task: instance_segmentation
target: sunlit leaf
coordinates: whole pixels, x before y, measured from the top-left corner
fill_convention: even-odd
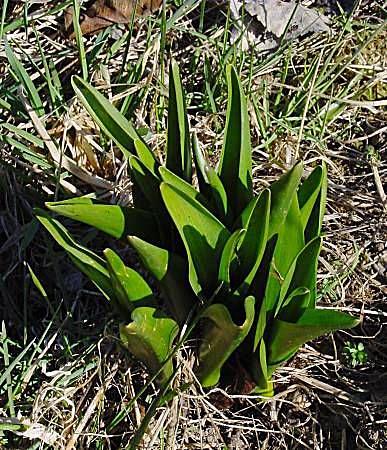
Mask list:
[[[166,183],[172,186],[176,189],[180,191],[189,197],[197,200],[202,203],[206,203],[205,199],[200,192],[195,189],[192,185],[181,178],[165,167],[160,167],[159,172],[161,179]]]
[[[261,262],[266,246],[269,228],[270,210],[270,191],[265,189],[257,199],[256,203],[249,216],[244,221],[243,226],[246,230],[237,252],[239,260],[240,268],[238,276],[239,283],[243,283],[245,290],[251,284],[256,274]]]
[[[305,230],[305,238],[306,242],[312,240],[320,234],[326,206],[327,192],[327,172],[325,164],[316,168],[300,188],[298,196]],[[317,197],[311,210],[311,204],[317,192]],[[308,185],[304,186],[305,182]]]
[[[269,239],[275,234],[279,232],[280,228],[285,221],[294,196],[302,176],[303,168],[302,163],[297,163],[291,170],[287,172],[277,181],[272,184],[270,188],[271,194],[271,205],[270,218]]]
[[[290,204],[287,208],[287,214],[285,220],[278,231],[278,238],[273,257],[270,266],[270,273],[265,292],[265,302],[267,311],[271,311],[275,306],[283,283],[291,265],[298,254],[304,248],[304,236],[299,207],[296,192],[294,192]]]
[[[234,218],[238,216],[252,198],[253,194],[252,187],[252,162],[249,120],[245,96],[235,68],[229,66],[227,69],[228,93],[228,103],[226,117],[226,122],[224,144],[219,165],[218,173],[227,193],[229,206],[232,212]]]
[[[167,152],[166,153],[166,167],[178,176],[189,182],[191,179],[192,163],[191,159],[190,142],[188,119],[186,111],[185,99],[178,66],[176,62],[172,61],[170,66],[169,77],[170,75],[169,86],[168,117]]]
[[[107,262],[107,268],[109,272],[112,286],[115,292],[116,298],[123,309],[127,311],[133,311],[134,308],[140,306],[154,306],[156,302],[153,296],[152,290],[140,274],[125,265],[117,253],[110,249],[107,249],[103,252]]]
[[[359,320],[347,314],[338,311],[330,310],[308,308],[304,310],[303,314],[299,317],[295,323],[277,319],[274,322],[267,341],[268,345],[268,365],[274,366],[283,362],[292,356],[302,344],[324,334],[341,329],[352,328],[358,324]]]
[[[46,207],[56,213],[70,218],[94,227],[99,230],[109,235],[119,239],[124,238],[128,235],[134,235],[154,241],[158,239],[157,224],[154,214],[137,208],[127,207],[116,205],[108,205],[102,204],[88,197],[80,197],[56,202],[46,202]]]
[[[226,221],[228,213],[228,204],[226,191],[217,173],[208,163],[205,159],[199,145],[196,135],[194,133],[192,141],[193,154],[196,168],[200,191],[207,199],[211,205],[212,211],[221,221]]]
[[[287,295],[300,287],[308,289],[310,296],[310,303],[305,306],[313,307],[315,306],[316,292],[316,282],[317,276],[318,256],[320,252],[322,239],[319,237],[311,241],[302,249],[293,262],[282,284],[280,294],[279,303],[279,307]]]
[[[186,262],[182,257],[164,249],[151,244],[136,237],[130,236],[129,241],[138,254],[144,266],[157,280],[164,294],[164,298],[169,310],[174,318],[180,323],[184,322],[193,306],[197,304],[197,300],[194,295],[188,280],[188,266]]]
[[[184,243],[187,252],[189,263],[189,279],[193,290],[197,293],[204,292],[211,295],[217,286],[218,266],[223,248],[230,234],[218,219],[196,200],[186,195],[165,183],[161,183],[161,193],[166,206],[175,224]]]
[[[136,152],[144,165],[150,170],[158,163],[154,155],[147,147],[144,142],[140,147],[138,143],[136,150],[134,142],[142,139],[129,121],[113,106],[111,102],[92,86],[88,82],[77,76],[72,77],[72,85],[75,92],[91,116],[104,133],[113,140],[123,153],[126,158]]]
[[[37,218],[40,222],[52,236],[55,240],[69,255],[74,264],[97,286],[107,299],[112,300],[115,298],[114,291],[112,287],[105,261],[97,255],[88,249],[75,242],[63,225],[59,222],[49,216],[46,212],[37,209],[35,212]]]
[[[158,379],[161,385],[173,374],[173,364],[171,359],[166,361],[172,349],[173,342],[177,335],[178,331],[178,326],[174,320],[165,316],[162,312],[151,307],[138,307],[133,311],[131,315],[133,322],[127,325],[121,325],[120,330],[120,336],[123,343],[134,356],[145,364],[148,369],[154,374],[162,368]]]
[[[219,281],[226,283],[226,285],[230,285],[231,276],[230,272],[231,266],[233,259],[237,257],[236,250],[237,245],[247,230],[236,230],[229,238],[226,243],[223,250],[219,266],[219,272],[218,277]]]
[[[235,324],[227,307],[221,304],[215,304],[211,305],[202,313],[201,317],[205,319],[200,350],[199,359],[198,377],[204,387],[213,386],[219,381],[221,369],[225,362],[244,340],[250,329],[254,319],[254,306],[255,302],[254,297],[250,296],[244,300],[245,320],[242,325]]]

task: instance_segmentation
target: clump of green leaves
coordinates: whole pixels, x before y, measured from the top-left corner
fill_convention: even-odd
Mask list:
[[[366,363],[368,359],[367,353],[363,343],[361,342],[356,345],[356,343],[352,343],[348,341],[345,345],[343,351],[344,356],[346,360],[353,368],[359,365],[362,365]]]
[[[246,99],[235,69],[228,66],[227,75],[229,96],[223,149],[217,170],[210,166],[196,138],[190,135],[184,95],[177,65],[172,63],[170,73],[166,162],[163,166],[133,127],[109,102],[104,96],[80,78],[73,78],[73,86],[78,96],[104,133],[113,139],[128,160],[133,184],[134,207],[102,204],[88,196],[46,204],[48,208],[58,214],[81,221],[129,244],[136,252],[143,265],[156,281],[163,295],[163,305],[159,307],[151,288],[141,275],[125,264],[117,253],[110,249],[105,250],[102,257],[79,245],[59,222],[44,211],[37,211],[37,218],[67,252],[75,265],[89,277],[117,310],[122,323],[120,333],[123,344],[154,373],[158,373],[160,382],[168,381],[174,372],[173,347],[185,323],[199,341],[197,375],[203,386],[212,386],[219,382],[223,366],[232,358],[237,358],[256,384],[256,391],[270,396],[273,392],[271,377],[276,368],[291,358],[306,341],[331,331],[354,326],[359,322],[349,315],[336,311],[316,308],[316,278],[318,257],[321,246],[321,228],[326,202],[327,175],[325,165],[319,166],[303,181],[303,165],[299,162],[270,187],[255,195],[252,186],[252,155]],[[194,188],[192,176],[194,162],[198,187]]]

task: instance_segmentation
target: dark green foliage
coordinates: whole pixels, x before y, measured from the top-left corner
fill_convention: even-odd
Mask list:
[[[327,178],[325,166],[317,167],[302,183],[303,167],[300,162],[255,198],[252,187],[252,159],[246,99],[234,67],[227,68],[229,98],[224,145],[218,170],[211,167],[202,153],[196,138],[190,139],[184,96],[177,65],[172,63],[170,71],[168,138],[165,167],[161,166],[145,142],[141,140],[132,126],[99,92],[77,77],[73,81],[74,89],[90,113],[106,134],[111,137],[127,157],[135,189],[145,201],[130,208],[99,204],[87,197],[46,204],[52,211],[88,224],[130,244],[137,253],[141,262],[158,284],[163,296],[163,305],[158,307],[150,287],[140,275],[130,268],[110,249],[105,250],[103,259],[75,243],[61,224],[40,210],[36,216],[77,265],[115,305],[123,322],[120,333],[123,344],[154,373],[159,373],[160,382],[170,379],[173,369],[173,360],[169,358],[178,332],[186,321],[199,321],[202,326],[193,329],[200,341],[197,374],[203,386],[212,386],[219,381],[222,368],[232,354],[238,354],[239,359],[256,383],[256,391],[270,396],[273,392],[271,377],[276,367],[286,362],[307,341],[328,332],[355,326],[359,321],[344,313],[315,308],[317,263],[321,245],[320,231],[325,208]],[[199,189],[191,185],[192,159],[195,163]]]

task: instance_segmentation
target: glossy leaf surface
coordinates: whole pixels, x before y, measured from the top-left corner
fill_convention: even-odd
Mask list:
[[[281,288],[287,274],[293,262],[304,246],[304,236],[300,213],[296,194],[294,192],[285,220],[278,231],[278,239],[275,248],[273,258],[270,265],[270,272],[265,294],[265,302],[267,311],[271,311],[276,305]]]
[[[230,286],[231,278],[231,266],[234,259],[237,258],[236,249],[238,243],[246,232],[246,230],[236,230],[229,238],[226,243],[223,250],[221,257],[219,268],[218,280],[225,283]]]
[[[191,159],[190,142],[188,119],[186,111],[185,99],[178,67],[176,62],[172,60],[169,73],[170,78],[169,83],[168,121],[166,161],[166,167],[178,176],[189,182],[191,179],[192,163]]]
[[[211,294],[216,289],[217,285],[218,266],[223,248],[230,234],[218,219],[196,200],[186,195],[165,183],[161,184],[161,193],[167,208],[175,224],[184,243],[187,252],[189,263],[189,279],[194,292],[197,294],[203,291]]]
[[[239,281],[243,283],[246,288],[251,284],[256,274],[264,254],[268,237],[270,213],[270,191],[266,190],[261,193],[249,215],[244,222],[243,227],[247,230],[238,249],[238,255],[240,266],[240,272]]]
[[[292,356],[302,344],[324,334],[341,329],[351,328],[357,325],[360,321],[349,315],[338,311],[319,309],[307,308],[298,319],[295,323],[276,319],[271,330],[270,335],[267,341],[268,345],[268,365],[277,365],[283,362]]]
[[[284,174],[278,181],[274,182],[270,188],[271,194],[271,205],[270,218],[269,239],[275,234],[279,232],[280,228],[285,221],[294,196],[302,176],[303,168],[302,163],[298,163],[289,171]]]
[[[102,204],[88,197],[80,197],[57,202],[46,202],[47,208],[56,213],[94,227],[99,230],[109,235],[119,239],[125,238],[129,234],[152,240],[157,239],[157,223],[153,214],[147,211],[136,208],[127,207],[116,205],[108,205]]]
[[[253,194],[252,189],[252,161],[249,120],[247,110],[246,99],[238,76],[234,67],[229,66],[227,70],[228,92],[228,101],[224,142],[218,173],[227,193],[229,206],[232,212],[235,219],[252,198]]]
[[[246,337],[250,329],[254,319],[254,307],[255,301],[252,296],[245,298],[244,307],[246,319],[242,325],[235,324],[226,306],[222,304],[213,304],[206,309],[201,316],[205,321],[204,329],[202,337],[202,343],[200,349],[198,375],[201,382],[204,387],[213,386],[219,381],[221,368],[230,355],[234,352]]]
[[[193,306],[197,304],[197,300],[193,293],[188,280],[188,266],[182,257],[164,249],[151,244],[136,237],[130,236],[129,241],[138,254],[145,268],[155,277],[159,284],[165,295],[165,300],[172,315],[181,324],[187,317]]]
[[[138,272],[126,266],[119,256],[112,249],[107,249],[103,252],[107,262],[107,267],[110,275],[111,283],[116,295],[117,300],[122,308],[127,311],[131,311],[137,306],[154,306],[156,302],[155,301],[152,290],[148,284]]]
[[[178,327],[175,321],[167,317],[160,311],[151,307],[138,307],[133,311],[131,316],[133,321],[129,324],[120,326],[120,336],[123,343],[134,356],[145,364],[148,369],[153,373],[155,373],[162,369],[158,378],[161,384],[168,380],[173,372],[173,365],[172,360],[166,361],[172,349],[173,342],[177,335],[178,331]]]
[[[106,298],[110,300],[115,298],[114,291],[112,287],[105,261],[97,255],[88,249],[75,242],[63,225],[59,222],[52,218],[46,213],[40,210],[35,210],[36,216],[39,221],[52,236],[55,240],[69,255],[74,263],[99,289],[105,296]]]

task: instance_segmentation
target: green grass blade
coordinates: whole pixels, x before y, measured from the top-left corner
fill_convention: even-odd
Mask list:
[[[88,80],[88,71],[87,62],[84,44],[80,24],[80,7],[79,0],[73,0],[73,23],[74,33],[78,50],[80,66],[81,66],[82,76],[84,80]]]
[[[38,116],[42,116],[44,113],[44,109],[42,101],[35,86],[27,72],[23,66],[14,53],[7,40],[5,40],[4,44],[5,48],[5,52],[12,71],[16,78],[19,83],[23,86],[34,109]]]

